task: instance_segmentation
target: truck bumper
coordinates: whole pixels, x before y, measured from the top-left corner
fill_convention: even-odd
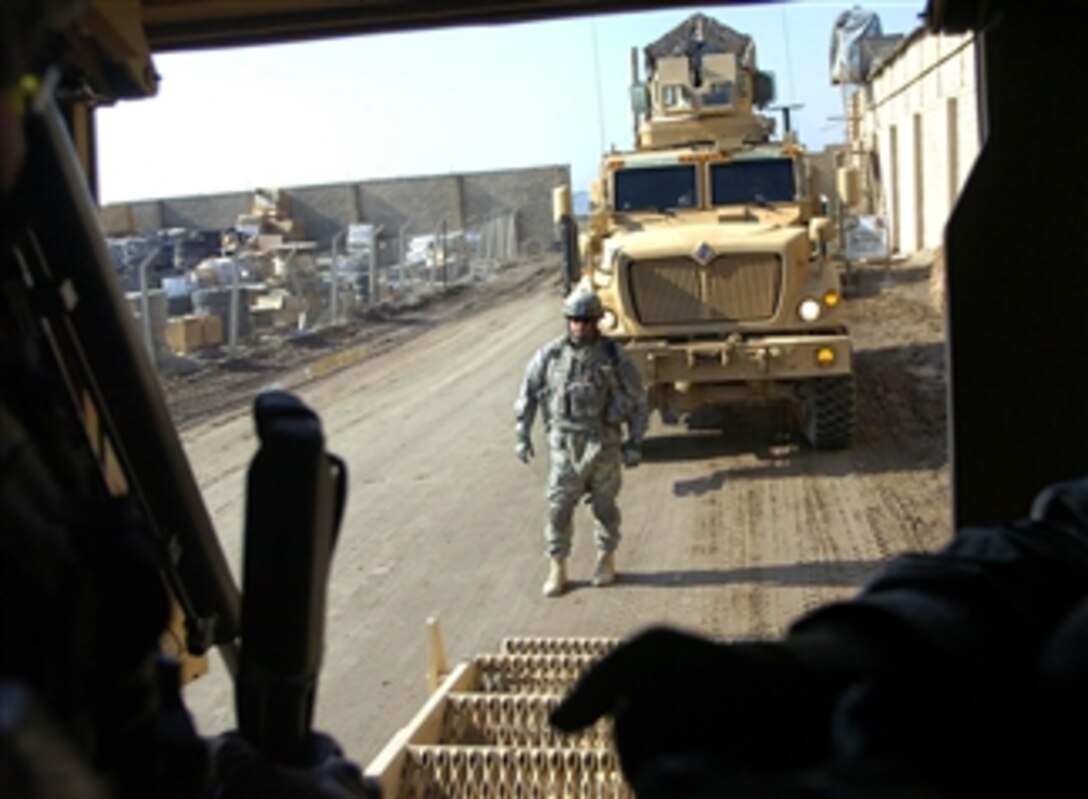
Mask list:
[[[851,374],[852,368],[852,353],[849,338],[843,333],[799,336],[767,336],[746,338],[732,337],[724,340],[676,343],[661,341],[629,341],[624,348],[637,365],[648,387],[674,384],[680,390],[691,384],[747,383],[767,381],[798,381]]]

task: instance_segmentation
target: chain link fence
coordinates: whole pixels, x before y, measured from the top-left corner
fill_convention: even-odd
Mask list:
[[[334,237],[330,250],[319,253],[312,242],[281,241],[270,247],[250,246],[205,257],[194,263],[185,263],[176,249],[172,258],[162,255],[164,238],[157,235],[153,243],[110,242],[120,277],[152,358],[161,368],[182,357],[236,358],[248,348],[417,308],[432,298],[489,279],[520,256],[539,254],[544,246],[534,241],[519,242],[516,211],[507,211],[472,222],[454,231],[445,221],[432,230],[418,230],[408,226],[395,231],[372,225],[352,225]]]

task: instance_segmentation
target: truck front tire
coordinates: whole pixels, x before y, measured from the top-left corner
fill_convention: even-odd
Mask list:
[[[838,377],[820,378],[811,382],[805,395],[802,417],[802,431],[805,439],[814,450],[839,450],[849,448],[853,441],[856,424],[856,400],[854,380],[852,375]]]

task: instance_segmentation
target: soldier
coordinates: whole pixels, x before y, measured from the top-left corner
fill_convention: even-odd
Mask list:
[[[563,303],[568,333],[540,348],[529,362],[515,405],[517,458],[528,464],[534,454],[530,433],[539,404],[550,449],[550,469],[547,492],[549,508],[545,533],[551,570],[542,590],[546,597],[562,595],[567,584],[566,563],[571,548],[573,512],[578,501],[588,494],[595,520],[595,536],[598,555],[592,581],[595,586],[606,586],[615,580],[614,554],[620,539],[620,513],[615,500],[621,487],[621,463],[630,468],[638,465],[648,416],[645,392],[634,364],[616,342],[600,335],[597,325],[604,312],[599,298],[591,290],[576,288]],[[627,439],[623,442],[622,425],[626,423]]]

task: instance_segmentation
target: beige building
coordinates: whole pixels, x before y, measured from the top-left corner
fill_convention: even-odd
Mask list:
[[[980,148],[974,35],[934,35],[919,27],[873,64],[865,83],[848,88],[847,112],[849,161],[859,169],[867,206],[858,210],[882,215],[887,224],[891,251],[905,253],[941,247],[945,224]]]

